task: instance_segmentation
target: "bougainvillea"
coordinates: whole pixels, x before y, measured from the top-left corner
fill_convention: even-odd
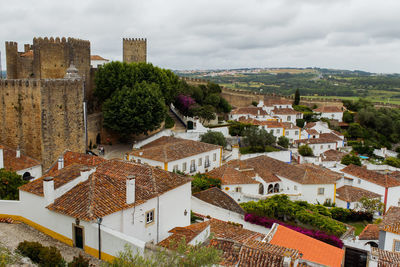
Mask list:
[[[190,107],[196,103],[194,99],[187,95],[181,94],[177,96],[174,103],[176,107],[182,114],[187,115],[188,110],[189,112]]]
[[[301,227],[295,226],[282,222],[278,220],[260,216],[252,214],[247,213],[245,216],[245,221],[262,226],[266,227],[267,228],[271,228],[274,223],[277,223],[293,230],[311,237],[331,245],[341,248],[343,247],[343,242],[337,237],[336,236],[327,234],[321,231],[317,231],[303,228]]]

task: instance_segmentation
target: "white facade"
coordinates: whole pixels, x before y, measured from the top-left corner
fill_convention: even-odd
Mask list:
[[[395,243],[396,242],[400,242],[400,235],[398,234],[393,233],[384,231],[380,231],[379,236],[379,248],[384,250],[396,252],[400,252],[400,248],[400,247],[396,247],[399,248],[398,250],[396,250]]]
[[[222,147],[217,149],[213,150],[202,153],[173,161],[167,162],[162,162],[149,159],[138,156],[128,155],[128,160],[148,164],[151,166],[158,167],[165,170],[172,172],[175,170],[178,170],[186,174],[204,173],[212,170],[221,166],[222,160]]]
[[[282,183],[277,181],[268,183],[263,180],[263,179],[259,177],[253,178],[260,183],[258,184],[235,184],[231,185],[227,184],[221,184],[221,189],[225,193],[232,197],[235,201],[240,203],[244,202],[253,201],[257,201],[261,199],[264,199],[282,191]]]
[[[21,170],[17,171],[16,173],[22,176],[29,175],[34,178],[31,179],[36,179],[41,177],[42,175],[42,166],[40,165],[36,165],[38,166],[35,166]]]
[[[343,112],[322,112],[320,116],[318,117],[323,118],[325,118],[339,121],[340,122],[344,121],[343,120]]]
[[[91,67],[94,68],[98,68],[98,67],[103,65],[109,63],[109,60],[103,59],[105,60],[91,60]]]
[[[332,142],[322,143],[312,144],[308,144],[308,146],[312,148],[314,156],[319,156],[326,151],[332,149],[337,149],[337,143],[334,141],[330,141]],[[299,145],[299,146],[304,144],[302,143],[301,143],[297,145]]]

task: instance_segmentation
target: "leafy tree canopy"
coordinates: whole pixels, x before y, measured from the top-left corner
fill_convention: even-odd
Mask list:
[[[310,148],[307,144],[305,145],[301,145],[298,149],[299,154],[303,156],[313,156],[313,151],[311,147]]]
[[[149,84],[147,82],[135,83],[132,88],[125,86],[120,90],[114,93],[109,99],[104,102],[103,107],[104,127],[111,129],[120,133],[123,135],[136,134],[147,134],[147,132],[159,128],[162,121],[164,120],[166,112],[166,107],[162,96],[158,86],[155,83]]]
[[[223,134],[219,132],[209,131],[208,132],[202,135],[201,134],[200,141],[203,142],[211,144],[219,145],[226,148],[227,142]]]
[[[351,155],[350,154],[343,156],[343,158],[341,160],[341,164],[348,165],[352,164],[355,165],[360,166],[362,165],[361,162],[360,158],[354,155]]]
[[[278,139],[278,145],[283,146],[281,147],[288,148],[289,146],[289,139],[284,136],[280,136]]]
[[[266,146],[274,144],[276,141],[276,137],[271,133],[270,133],[263,129],[259,129],[258,127],[251,127],[245,131],[244,136],[245,136],[244,140],[244,144],[253,148],[260,147],[264,150],[265,150]]]
[[[0,199],[7,200],[18,200],[19,198],[19,193],[18,188],[23,185],[27,183],[28,181],[23,180],[22,177],[15,172],[6,170],[4,169],[0,169]]]

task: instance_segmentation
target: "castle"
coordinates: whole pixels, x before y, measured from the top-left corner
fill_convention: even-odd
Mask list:
[[[94,77],[96,70],[90,67],[90,41],[71,38],[45,38],[34,38],[32,44],[25,44],[23,53],[18,51],[18,44],[14,42],[6,42],[6,55],[7,79],[0,81],[0,142],[14,148],[18,147],[26,154],[41,161],[44,168],[48,168],[53,161],[67,149],[78,152],[85,152],[88,144],[88,126],[97,125],[89,138],[94,141],[101,128],[101,116],[92,116],[88,118],[87,104],[93,99]],[[123,39],[123,54],[124,62],[146,62],[146,39]],[[93,117],[97,121],[90,121]]]

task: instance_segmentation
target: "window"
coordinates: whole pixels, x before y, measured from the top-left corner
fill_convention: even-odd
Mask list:
[[[187,167],[187,163],[185,161],[182,165],[182,171],[186,171]]]
[[[202,158],[199,158],[198,161],[198,166],[202,166]]]
[[[291,120],[291,116],[287,116],[287,121],[290,121]]]
[[[196,169],[195,160],[191,160],[190,168],[190,172],[192,173],[196,171]]]
[[[296,192],[297,190],[297,186],[295,184],[294,189]]]
[[[140,163],[141,163],[141,159],[137,159],[137,162]]]
[[[398,252],[400,252],[400,240],[394,240],[393,249],[393,251]]]
[[[323,149],[323,145],[321,145],[320,148]]]
[[[178,165],[174,165],[173,167],[173,171],[178,171],[179,170]]]
[[[296,137],[299,133],[299,131],[295,131],[295,132]]]
[[[154,208],[153,210],[146,212],[146,224],[150,224],[154,222]]]
[[[213,161],[216,161],[217,155],[215,152],[213,155]]]
[[[331,147],[331,145],[328,145],[328,149],[332,148]]]
[[[206,168],[210,166],[209,156],[207,156],[209,155],[205,156],[205,166],[204,167]]]
[[[276,132],[278,134],[280,134],[280,129],[277,129]]]
[[[318,188],[318,195],[324,195],[324,188]]]
[[[361,179],[358,179],[358,184],[361,184]]]
[[[400,198],[398,201],[398,205],[400,208]]]
[[[235,192],[241,193],[241,187],[236,187],[235,190]]]

